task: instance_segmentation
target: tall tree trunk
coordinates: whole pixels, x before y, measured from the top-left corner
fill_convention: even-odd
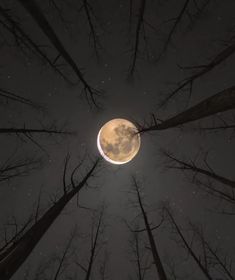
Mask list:
[[[58,280],[63,272],[64,272],[64,270],[63,266],[66,261],[67,257],[67,255],[68,255],[72,245],[72,243],[75,237],[75,233],[76,233],[75,229],[74,229],[71,234],[71,235],[68,240],[61,257],[59,259],[59,263],[54,276],[53,279],[54,280]]]
[[[93,45],[97,62],[99,61],[99,49],[100,45],[98,35],[98,33],[95,28],[95,25],[92,19],[92,14],[94,18],[95,16],[93,14],[94,12],[90,4],[89,2],[88,4],[88,0],[83,0],[83,4],[84,8],[88,23],[90,31],[90,35],[92,39],[93,43]]]
[[[187,7],[190,1],[191,0],[186,0],[183,5],[182,10],[181,8],[180,12],[176,18],[175,22],[169,33],[165,42],[163,46],[163,48],[160,54],[157,59],[157,62],[167,50],[172,38],[172,37],[176,30],[182,18],[185,13]]]
[[[7,10],[0,6],[0,14],[4,17],[5,21],[0,20],[0,24],[9,32],[10,32],[19,46],[21,45],[25,47],[27,49],[31,51],[38,56],[43,60],[50,65],[51,68],[61,76],[64,80],[70,84],[73,84],[62,72],[56,65],[54,61],[51,61],[47,55],[40,47],[30,36],[26,33],[18,23],[18,22],[13,19],[7,11]],[[16,97],[18,102],[22,102],[23,100],[21,97],[19,100],[18,96],[14,96],[16,101]],[[25,99],[24,101],[25,104],[29,104],[29,102],[25,103]]]
[[[162,123],[152,125],[145,127],[140,128],[139,130],[140,134],[142,132],[158,130],[163,130],[185,124],[189,122],[195,121],[218,113],[233,109],[235,109],[235,85],[222,91],[202,101],[196,105],[180,113],[173,117],[161,122]]]
[[[170,221],[174,227],[176,231],[180,237],[184,245],[188,251],[188,252],[194,260],[200,269],[201,271],[207,279],[212,280],[214,280],[213,279],[206,268],[203,266],[200,260],[196,255],[186,240],[176,222],[175,221],[175,220],[170,212],[167,207],[162,208],[165,210],[170,220]]]
[[[95,254],[96,254],[98,238],[100,233],[100,229],[103,215],[103,210],[101,210],[97,227],[95,234],[94,242],[92,239],[92,245],[91,252],[90,256],[89,263],[87,270],[86,277],[85,275],[85,280],[89,280],[91,275],[92,268],[94,263]]]
[[[137,57],[139,52],[140,38],[140,34],[142,27],[143,29],[144,12],[145,12],[146,0],[141,0],[138,17],[137,26],[136,24],[135,38],[133,54],[130,65],[129,70],[129,77],[133,77],[134,73],[136,69],[136,65]]]
[[[34,0],[18,0],[22,5],[30,14],[37,23],[44,33],[48,38],[52,44],[57,50],[58,51],[60,56],[64,58],[64,60],[68,63],[75,73],[83,85],[85,93],[89,94],[92,102],[96,105],[95,99],[95,95],[97,95],[97,91],[92,88],[85,79],[82,74],[77,65],[65,48],[53,29],[47,20],[39,6]]]
[[[201,68],[201,70],[200,70],[194,74],[180,82],[178,87],[169,94],[161,103],[162,106],[166,105],[178,92],[182,90],[186,87],[189,86],[190,90],[191,93],[192,91],[192,87],[194,82],[198,79],[214,69],[215,67],[219,65],[229,57],[234,54],[235,50],[235,43],[234,43],[224,49],[213,58],[210,63],[209,63],[205,65],[201,65],[193,67],[184,67],[187,69],[192,69]]]
[[[210,245],[206,239],[205,240],[203,229],[196,226],[193,223],[189,222],[189,224],[192,230],[193,234],[195,234],[199,240],[203,248],[205,262],[210,265],[217,270],[218,270],[217,265],[219,268],[220,266],[219,271],[224,273],[230,280],[234,280],[235,279],[231,272],[231,267],[230,265],[231,261],[228,261],[228,256],[220,256],[219,253],[218,247],[214,248]]]
[[[99,160],[96,160],[92,167],[80,183],[74,188],[70,192],[66,193],[50,208],[47,211],[22,237],[14,244],[10,247],[3,253],[0,256],[0,280],[9,280],[12,276],[24,262],[30,254],[34,248],[52,224],[59,215],[66,205],[80,190],[86,183],[89,178],[93,173],[97,165]]]
[[[156,244],[151,230],[147,215],[144,208],[141,198],[136,180],[134,178],[134,183],[138,199],[138,201],[141,211],[144,221],[148,237],[150,245],[153,258],[155,265],[157,269],[158,275],[160,280],[167,280],[167,277],[165,272],[159,255],[158,252]]]
[[[138,233],[134,233],[134,240],[136,253],[137,261],[136,259],[137,263],[137,270],[138,280],[143,280],[142,275],[141,268],[140,253],[139,242]]]

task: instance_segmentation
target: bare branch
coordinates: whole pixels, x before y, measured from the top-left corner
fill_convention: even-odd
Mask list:
[[[144,127],[140,125],[139,133],[148,132],[146,131],[163,130],[175,127],[194,121],[207,117],[214,115],[218,113],[227,111],[235,108],[235,87],[233,86],[222,91],[206,99],[186,110],[168,119],[157,124],[151,124]]]
[[[182,81],[178,83],[179,85],[176,89],[171,92],[168,96],[161,101],[160,106],[164,106],[175,96],[182,90],[188,87],[192,89],[192,86],[195,81],[199,78],[203,76],[211,71],[216,67],[226,60],[229,57],[234,54],[235,50],[235,43],[229,46],[223,50],[218,54],[217,54],[211,62],[203,66],[200,66],[201,70],[190,76]]]
[[[62,43],[49,23],[38,5],[35,0],[18,0],[22,5],[30,14],[37,23],[47,37],[55,48],[73,70],[74,72],[77,76],[79,80],[83,85],[84,92],[89,102],[90,101],[97,108],[99,107],[96,101],[96,99],[101,93],[102,92],[96,89],[95,89],[91,86],[89,84],[85,79],[82,73],[79,69],[77,65],[67,51]]]

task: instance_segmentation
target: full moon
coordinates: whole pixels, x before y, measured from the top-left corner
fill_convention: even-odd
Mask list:
[[[135,125],[129,121],[121,118],[116,118],[118,119],[113,119],[108,122],[103,126],[101,128],[98,134],[97,141],[98,150],[104,159],[113,164],[124,164],[130,161],[135,157],[139,150],[140,146],[140,135],[136,132],[138,131]]]

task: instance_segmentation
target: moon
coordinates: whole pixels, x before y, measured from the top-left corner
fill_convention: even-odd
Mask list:
[[[97,146],[100,153],[104,159],[113,164],[124,164],[130,161],[135,157],[139,150],[140,146],[140,135],[137,133],[138,131],[135,125],[126,119],[117,118],[109,121],[101,127],[97,137]]]

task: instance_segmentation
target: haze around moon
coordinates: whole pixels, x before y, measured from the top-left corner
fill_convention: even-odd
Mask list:
[[[135,125],[129,121],[125,119],[117,118],[118,119],[113,119],[106,123],[100,130],[97,137],[97,146],[100,153],[104,159],[111,163],[116,164],[124,164],[128,162],[134,158],[138,152],[140,147],[140,136],[137,132],[137,129]]]

